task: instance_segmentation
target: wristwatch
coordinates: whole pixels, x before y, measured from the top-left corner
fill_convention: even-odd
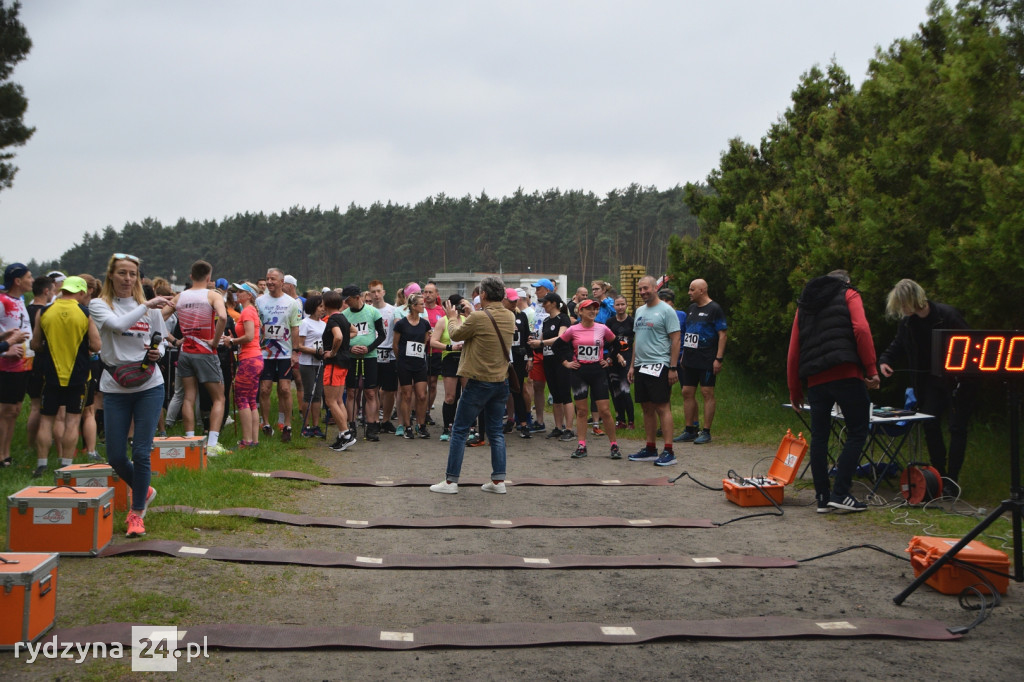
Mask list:
[[[720,363],[722,363],[724,359],[723,357],[718,357],[714,360]]]

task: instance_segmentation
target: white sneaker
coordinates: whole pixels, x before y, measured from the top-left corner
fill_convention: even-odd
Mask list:
[[[506,494],[506,487],[504,482],[500,482],[496,483],[489,481],[481,486],[481,489],[486,492],[489,492],[499,494]]]
[[[207,446],[207,457],[213,457],[232,454],[231,451],[226,448],[219,443],[211,446]]]
[[[443,479],[441,482],[430,486],[430,491],[437,493],[448,494],[458,494],[458,483],[449,483]]]

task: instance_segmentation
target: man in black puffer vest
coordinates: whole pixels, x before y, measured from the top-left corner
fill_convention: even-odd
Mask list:
[[[868,435],[870,402],[867,389],[878,389],[879,381],[872,338],[859,293],[850,286],[849,275],[838,269],[826,276],[813,279],[806,285],[800,297],[792,328],[788,354],[787,381],[794,410],[800,411],[803,400],[802,382],[807,381],[807,397],[811,413],[811,432],[810,455],[818,512],[825,513],[832,510],[863,511],[867,507],[850,493],[852,477]],[[827,452],[833,404],[838,405],[846,425],[847,437],[837,461],[834,487],[830,489]]]

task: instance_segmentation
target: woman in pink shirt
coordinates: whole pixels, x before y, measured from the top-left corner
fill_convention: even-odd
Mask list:
[[[621,455],[616,439],[615,425],[609,407],[609,385],[605,369],[611,362],[603,356],[606,343],[611,354],[617,354],[617,345],[611,343],[617,337],[608,327],[595,321],[601,304],[596,300],[588,299],[581,302],[577,308],[581,321],[565,330],[558,338],[572,346],[572,359],[563,361],[563,365],[570,370],[570,380],[575,406],[579,444],[571,457],[578,458],[587,457],[586,438],[589,409],[588,397],[591,391],[610,444],[610,455],[612,459],[620,459]]]

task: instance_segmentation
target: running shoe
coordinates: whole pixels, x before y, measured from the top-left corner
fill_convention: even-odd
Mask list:
[[[147,512],[153,500],[155,499],[157,492],[151,485],[148,489],[147,495],[144,504],[144,508],[140,515],[143,518],[145,518]]]
[[[389,421],[381,421],[381,433],[396,434],[396,426]]]
[[[313,427],[313,435],[318,438],[322,439],[326,439],[326,432],[322,430],[319,426]]]
[[[288,443],[291,441],[292,433],[292,428],[289,426],[285,426],[280,430],[281,434],[281,443]]]
[[[264,424],[262,427],[262,431],[264,435],[269,436],[267,437],[272,436],[274,432],[272,427],[268,424]]]
[[[411,440],[416,438],[416,434],[413,428],[411,426],[403,429],[403,438]]]
[[[487,445],[487,441],[483,435],[477,435],[467,441],[467,447],[478,447]]]
[[[637,461],[644,462],[653,462],[659,459],[659,455],[656,449],[650,450],[645,447],[636,453],[629,455],[627,460],[637,462]]]
[[[418,433],[419,437],[423,439],[429,439],[430,435],[426,424],[420,426]]]
[[[559,437],[560,441],[568,442],[576,439],[577,437],[575,433],[570,429],[564,429]]]
[[[532,434],[530,428],[524,424],[523,426],[519,427],[520,437],[526,439],[532,438]]]
[[[677,459],[672,452],[665,450],[661,454],[655,462],[655,465],[660,466],[669,466],[677,464]]]
[[[843,497],[838,496],[833,494],[828,503],[828,507],[840,510],[854,512],[858,512],[867,510],[867,505],[849,494]]]
[[[207,446],[207,456],[212,457],[231,454],[231,451],[226,448],[219,443],[212,446]]]
[[[597,436],[605,436],[605,432],[599,425],[595,424],[594,423],[592,431],[594,435]]]
[[[395,428],[394,435],[398,437],[400,437],[404,436],[405,432],[405,427],[404,425],[400,425]]]
[[[697,430],[684,430],[684,432],[674,438],[674,442],[694,442],[697,438],[699,434]]]
[[[365,428],[365,440],[373,442],[379,442],[379,424],[375,423],[368,423]]]
[[[450,428],[445,428],[439,438],[440,441],[450,441],[451,432]]]
[[[562,435],[563,431],[557,427],[555,427],[547,434],[546,438],[550,439],[553,438],[558,438]]]
[[[610,459],[621,459],[622,457],[621,451],[618,445],[614,444],[615,445],[611,445],[610,452]]]
[[[587,449],[585,445],[579,444],[576,449],[571,456],[573,458],[584,458],[588,456]]]
[[[127,515],[127,528],[126,537],[133,538],[144,536],[146,532],[143,520],[141,516],[133,511]]]
[[[693,441],[694,444],[703,444],[711,442],[712,439],[710,431],[707,429],[703,429],[700,433]]]
[[[435,426],[436,424],[431,415],[429,409],[426,416],[426,417],[423,423],[427,426]]]

